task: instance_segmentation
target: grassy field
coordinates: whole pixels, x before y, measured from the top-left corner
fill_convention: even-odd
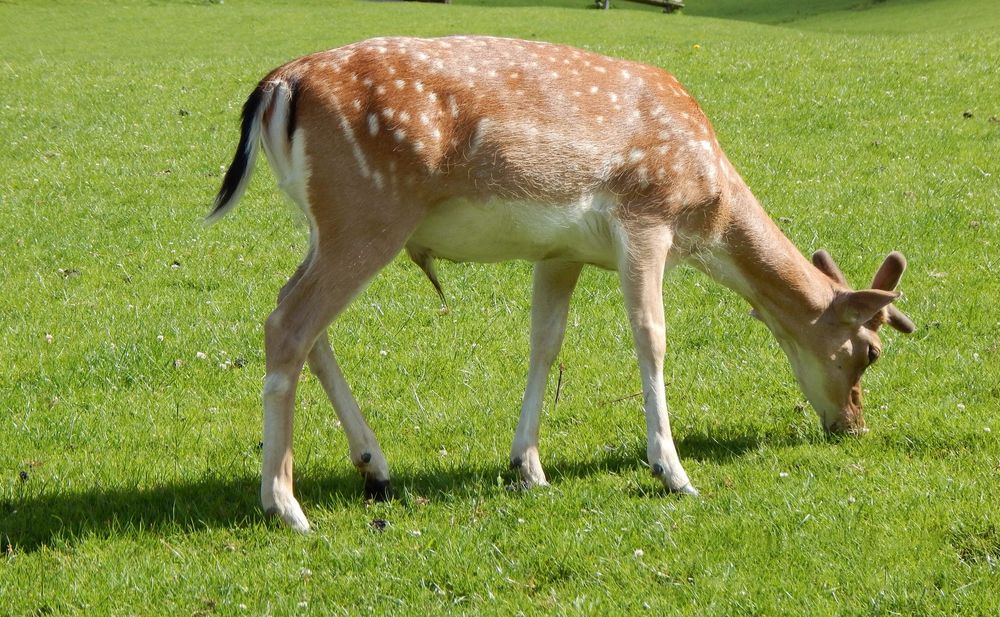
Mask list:
[[[343,1],[0,2],[0,263],[0,614],[427,614],[926,614],[1000,614],[1000,181],[1000,15],[993,0],[760,0],[689,0],[685,14],[670,16],[616,0],[612,12],[588,11],[585,0],[461,2],[449,6]],[[725,150],[777,222],[804,253],[827,247],[855,285],[865,285],[888,250],[901,249],[910,261],[900,305],[919,325],[915,335],[885,334],[885,357],[866,375],[868,435],[861,439],[827,440],[799,392],[777,345],[739,297],[686,267],[675,270],[667,283],[668,389],[675,439],[702,499],[667,496],[644,467],[645,443],[637,368],[614,274],[586,270],[572,304],[559,403],[552,378],[543,422],[542,455],[552,487],[527,493],[508,491],[507,456],[526,375],[530,265],[438,266],[452,312],[446,315],[417,268],[401,258],[389,266],[331,330],[341,363],[390,461],[398,500],[366,505],[338,423],[315,378],[305,375],[299,393],[296,436],[297,493],[316,531],[301,537],[264,518],[258,507],[262,321],[305,251],[306,233],[287,210],[263,164],[238,212],[208,231],[200,225],[236,144],[238,109],[260,75],[291,57],[375,35],[485,33],[567,43],[664,66],[688,86],[712,118]]]

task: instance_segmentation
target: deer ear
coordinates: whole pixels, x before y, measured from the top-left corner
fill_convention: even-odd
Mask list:
[[[846,278],[829,253],[822,249],[815,252],[812,257],[812,261],[816,268],[825,274],[834,281],[849,287]]]
[[[888,306],[888,324],[895,329],[905,334],[913,333],[916,329],[915,324],[907,316],[894,306]]]
[[[871,286],[874,289],[879,289],[889,291],[893,290],[898,284],[907,264],[905,258],[901,253],[894,251],[888,255],[874,276]]]
[[[886,307],[901,295],[896,292],[877,289],[869,289],[845,293],[838,299],[836,309],[842,322],[856,326],[860,326],[870,321]]]

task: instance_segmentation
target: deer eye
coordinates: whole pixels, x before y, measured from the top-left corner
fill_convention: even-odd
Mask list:
[[[868,364],[870,365],[874,363],[879,358],[880,354],[880,349],[872,345],[868,345]]]

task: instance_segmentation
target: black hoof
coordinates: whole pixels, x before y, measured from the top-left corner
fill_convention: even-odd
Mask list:
[[[366,474],[365,479],[364,488],[365,498],[378,502],[382,502],[390,500],[392,496],[391,484],[389,479],[383,480],[379,480]]]
[[[519,469],[522,465],[522,461],[519,457],[511,460],[510,465],[510,469]]]
[[[664,468],[659,463],[652,465],[651,470],[653,475],[658,476],[662,476],[664,472]]]

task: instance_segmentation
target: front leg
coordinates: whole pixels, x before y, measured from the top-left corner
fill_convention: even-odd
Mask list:
[[[641,234],[627,237],[628,246],[621,251],[619,274],[627,313],[633,333],[641,376],[648,441],[647,456],[652,473],[662,481],[668,490],[690,494],[697,494],[680,462],[670,429],[663,376],[663,363],[665,351],[665,327],[662,294],[662,283],[667,254],[671,243],[671,235],[667,229],[657,233],[645,229]]]
[[[547,382],[551,367],[559,352],[564,336],[570,298],[582,268],[582,264],[551,261],[536,262],[534,268],[529,373],[520,416],[511,450],[511,468],[519,470],[522,480],[529,486],[546,485],[547,481],[540,462],[538,450],[540,416]]]

